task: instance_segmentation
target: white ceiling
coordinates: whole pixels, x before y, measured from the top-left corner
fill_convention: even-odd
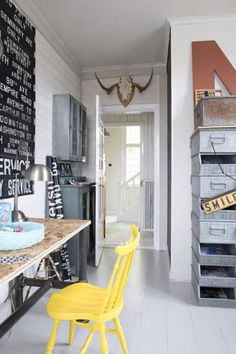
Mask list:
[[[166,43],[165,30],[166,18],[171,17],[175,17],[228,15],[236,12],[236,0],[230,0],[153,0],[34,0],[16,1],[16,2],[34,5],[40,13],[56,33],[65,46],[67,51],[82,68],[112,66],[139,64],[160,63],[165,63],[165,55]]]

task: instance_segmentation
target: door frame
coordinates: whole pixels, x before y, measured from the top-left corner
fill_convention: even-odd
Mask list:
[[[132,112],[142,113],[146,113],[153,112],[154,114],[154,250],[160,250],[160,230],[164,230],[161,224],[163,222],[160,216],[161,205],[160,198],[160,112],[159,114],[160,108],[159,104],[132,104],[127,107],[120,105],[102,105],[102,113],[122,113],[126,114]]]
[[[96,130],[95,128],[96,134],[96,160],[95,158],[96,166],[96,203],[95,230],[96,228],[95,235],[95,266],[99,266],[101,259],[104,247],[105,235],[105,219],[104,210],[105,206],[104,202],[105,198],[104,191],[104,173],[103,175],[104,168],[104,164],[103,157],[104,156],[100,156],[101,151],[100,148],[100,143],[102,146],[102,155],[103,155],[103,141],[104,137],[103,135],[102,114],[102,108],[100,102],[100,96],[96,94]],[[102,164],[103,168],[99,167],[102,159]],[[100,140],[102,136],[102,141]]]

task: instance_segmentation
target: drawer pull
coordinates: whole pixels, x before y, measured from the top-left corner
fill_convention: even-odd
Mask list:
[[[210,142],[214,143],[215,144],[224,144],[226,140],[226,136],[224,135],[210,135]]]
[[[211,226],[210,229],[210,234],[213,235],[222,235],[226,234],[226,227],[221,227],[223,228]]]
[[[225,182],[210,182],[210,186],[211,190],[225,190],[225,189],[227,185]]]

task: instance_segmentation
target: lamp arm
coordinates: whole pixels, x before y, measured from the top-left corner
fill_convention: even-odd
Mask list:
[[[27,219],[24,213],[18,209],[18,194],[19,182],[19,178],[18,178],[21,172],[16,169],[14,169],[13,171],[12,169],[12,174],[15,175],[14,198],[14,208],[12,212],[12,218],[13,222],[19,222],[26,221]],[[15,168],[19,167],[18,166],[17,164],[19,153],[19,145],[16,152],[16,161]],[[28,160],[28,155],[27,158]]]
[[[18,174],[15,174],[15,184],[14,199],[14,212],[17,212],[18,210],[18,184],[19,186]]]

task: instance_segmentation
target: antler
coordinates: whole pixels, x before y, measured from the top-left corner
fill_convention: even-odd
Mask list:
[[[114,84],[109,87],[105,87],[101,82],[96,73],[95,72],[95,76],[98,82],[102,88],[103,89],[108,93],[106,94],[110,94],[112,91],[117,85],[117,83]]]
[[[142,86],[134,82],[133,84],[139,91],[140,92],[144,91],[150,84],[153,76],[153,67],[152,70],[151,75],[149,80],[145,86]]]

